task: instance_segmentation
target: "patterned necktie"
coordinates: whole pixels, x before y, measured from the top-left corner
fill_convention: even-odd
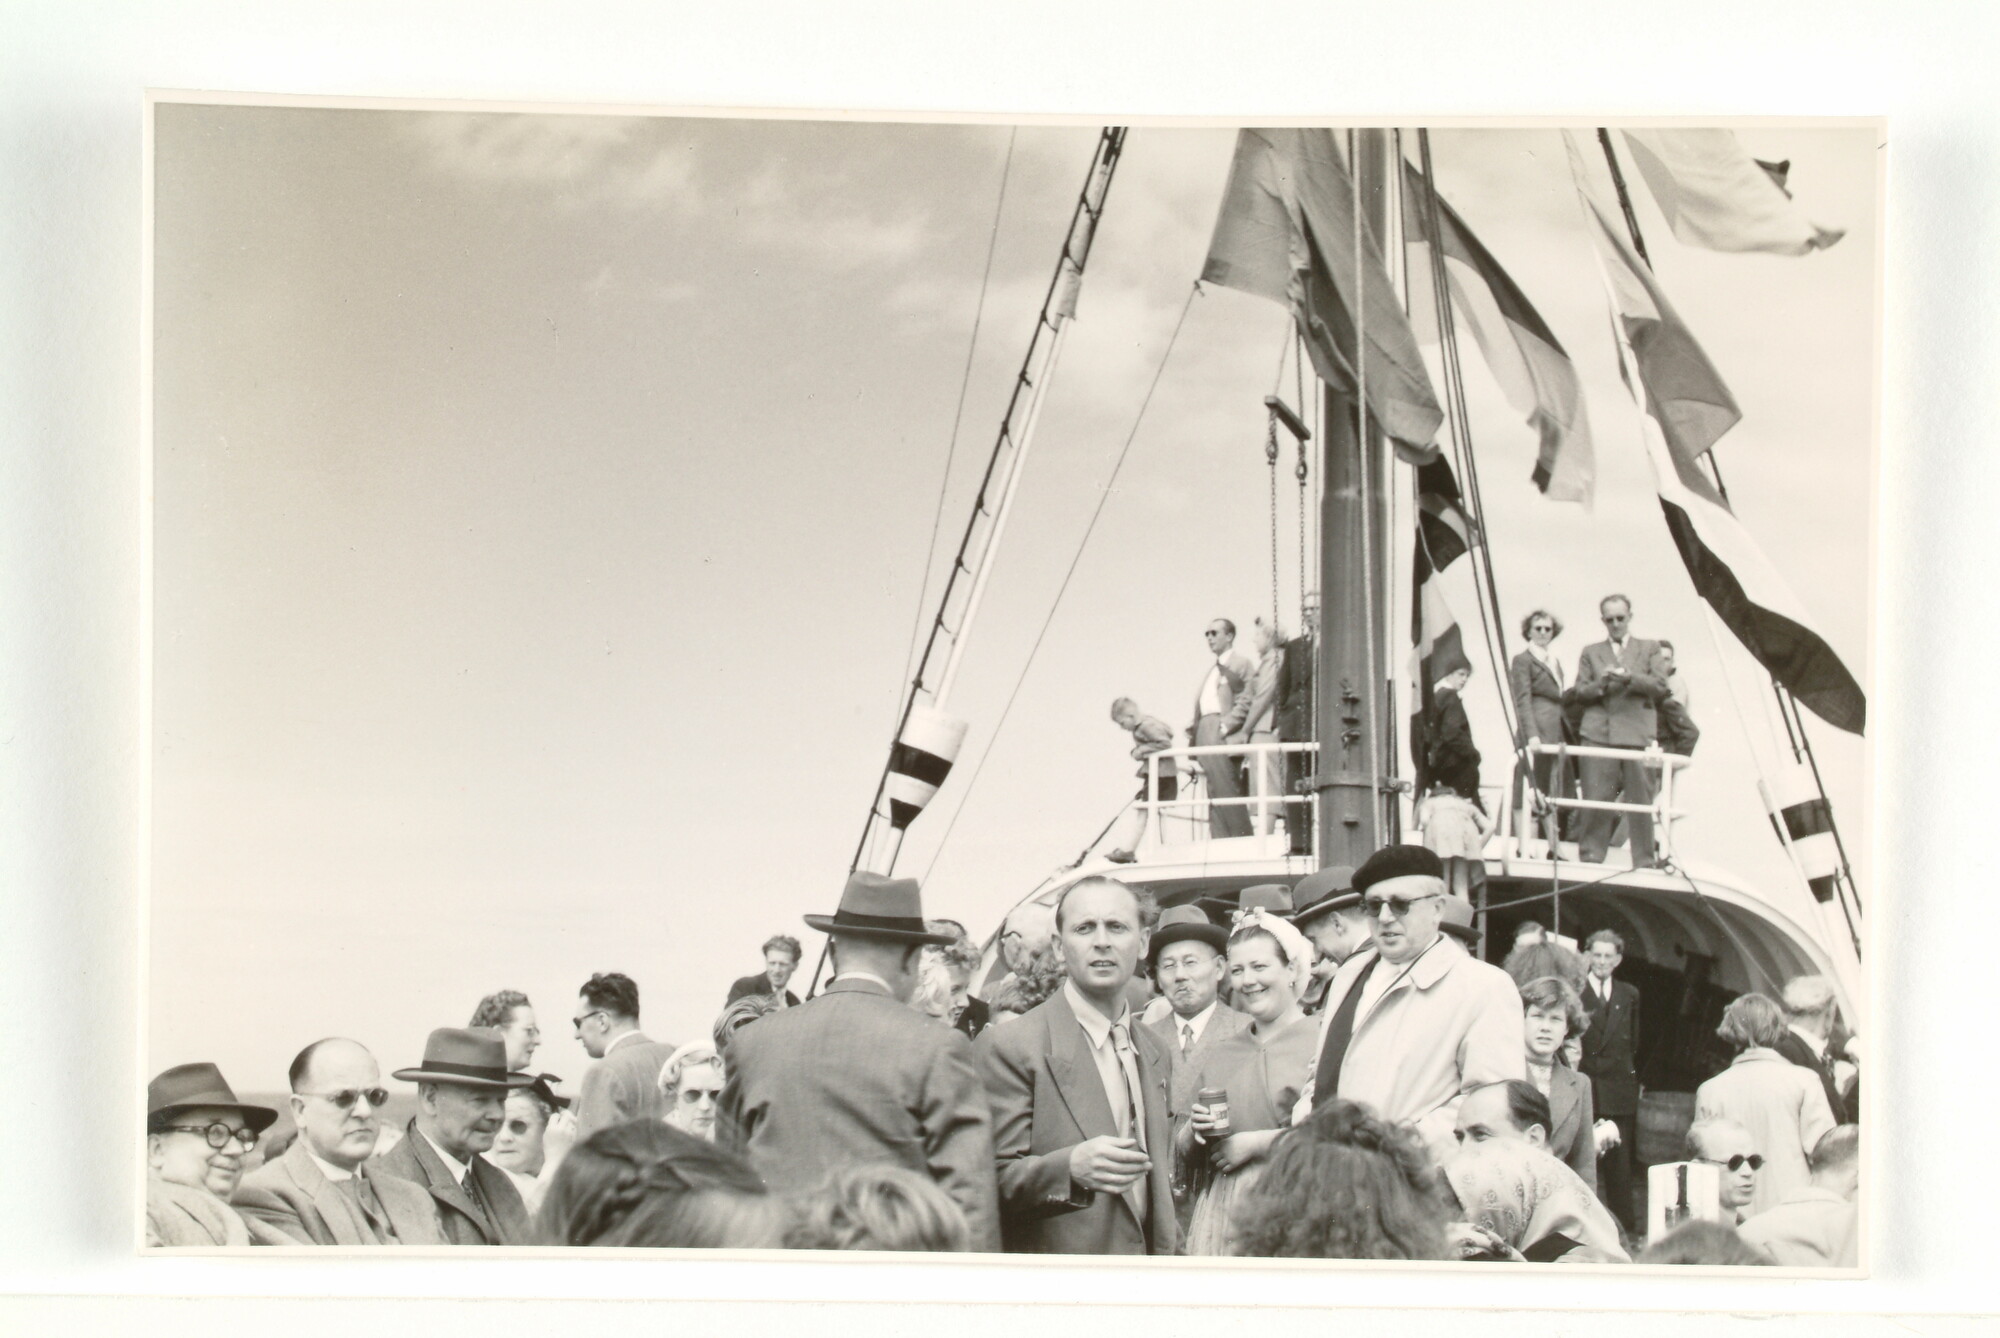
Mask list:
[[[1125,1082],[1127,1097],[1121,1123],[1121,1135],[1134,1138],[1143,1152],[1147,1147],[1142,1112],[1142,1088],[1127,1022],[1113,1023],[1111,1038]]]
[[[1191,1024],[1184,1022],[1181,1031],[1181,1050],[1184,1058],[1190,1055],[1194,1040],[1194,1036]]]
[[[354,1207],[364,1229],[372,1235],[376,1244],[395,1238],[393,1231],[389,1226],[370,1187],[357,1175],[335,1182],[335,1187]]]

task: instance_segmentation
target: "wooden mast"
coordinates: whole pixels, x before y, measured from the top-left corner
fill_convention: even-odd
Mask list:
[[[1365,414],[1356,395],[1325,388],[1320,570],[1322,633],[1315,669],[1315,716],[1319,733],[1316,787],[1320,798],[1316,837],[1319,865],[1359,866],[1389,837],[1387,806],[1394,796],[1386,776],[1396,745],[1386,701],[1389,660],[1387,620],[1382,592],[1389,584],[1388,492],[1391,470],[1384,434]],[[1354,131],[1352,162],[1363,224],[1377,240],[1387,235],[1391,138],[1385,129]],[[1357,313],[1364,309],[1358,275],[1353,305]],[[1357,339],[1357,369],[1365,358]]]

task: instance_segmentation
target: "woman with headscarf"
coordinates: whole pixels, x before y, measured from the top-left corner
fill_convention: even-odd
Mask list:
[[[1187,1232],[1186,1254],[1221,1255],[1235,1252],[1234,1205],[1262,1175],[1273,1145],[1285,1129],[1317,1050],[1318,1026],[1299,1006],[1310,978],[1313,950],[1303,934],[1288,922],[1257,908],[1240,914],[1228,942],[1227,961],[1234,1006],[1251,1017],[1249,1029],[1217,1040],[1201,1061],[1197,1090],[1222,1090],[1228,1096],[1221,1108],[1196,1102],[1176,1133],[1176,1151],[1193,1204]]]
[[[1453,1232],[1465,1257],[1533,1262],[1630,1262],[1615,1219],[1577,1175],[1539,1146],[1510,1138],[1464,1143],[1443,1168],[1464,1216]]]
[[[262,1222],[239,1214],[228,1202],[242,1176],[244,1156],[279,1115],[275,1109],[240,1103],[214,1064],[194,1063],[169,1068],[148,1084],[146,1244],[153,1247],[280,1245],[300,1244]]]

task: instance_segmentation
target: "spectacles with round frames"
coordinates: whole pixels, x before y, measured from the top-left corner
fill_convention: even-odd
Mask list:
[[[1753,1172],[1760,1170],[1765,1161],[1761,1154],[1737,1154],[1725,1160],[1709,1158],[1700,1158],[1706,1163],[1723,1167],[1734,1174],[1747,1164]]]
[[[246,1150],[256,1146],[260,1135],[246,1127],[235,1128],[225,1123],[218,1121],[204,1126],[183,1125],[165,1126],[166,1130],[202,1134],[210,1147],[219,1150],[225,1148],[233,1138]]]
[[[365,1098],[371,1107],[379,1109],[385,1105],[389,1097],[387,1089],[380,1087],[363,1089],[341,1089],[336,1091],[320,1093],[302,1093],[298,1095],[313,1096],[328,1101],[337,1108],[345,1111],[353,1108],[359,1099]]]
[[[1365,898],[1363,904],[1367,914],[1372,918],[1378,918],[1386,906],[1397,919],[1405,918],[1414,905],[1434,897],[1443,896],[1443,892],[1432,892],[1411,897],[1395,896]]]

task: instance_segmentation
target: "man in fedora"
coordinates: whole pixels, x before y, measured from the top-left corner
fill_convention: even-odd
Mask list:
[[[231,1201],[240,1212],[281,1232],[297,1245],[424,1245],[444,1243],[436,1207],[427,1191],[369,1164],[380,1133],[379,1113],[387,1098],[374,1056],[356,1041],[330,1037],[306,1046],[289,1068],[290,1104],[297,1135],[283,1154],[246,1175]]]
[[[576,1105],[577,1143],[585,1141],[596,1131],[629,1121],[663,1119],[667,1111],[657,1084],[659,1073],[678,1046],[652,1040],[639,1030],[639,993],[637,983],[623,973],[596,973],[581,987],[573,1028],[587,1055],[598,1061],[583,1077]]]
[[[1170,1012],[1144,1024],[1168,1053],[1171,1067],[1170,1092],[1173,1110],[1187,1110],[1195,1092],[1202,1059],[1221,1041],[1249,1029],[1250,1018],[1220,1000],[1219,993],[1225,970],[1226,931],[1211,922],[1199,906],[1189,905],[1166,909],[1155,927],[1148,948],[1149,963]]]
[[[154,1077],[148,1089],[145,1245],[152,1247],[287,1245],[295,1242],[259,1222],[245,1218],[227,1203],[241,1177],[243,1157],[278,1116],[274,1109],[239,1102],[215,1064],[200,1062],[175,1066]]]
[[[1334,975],[1323,1007],[1319,1056],[1295,1114],[1295,1124],[1335,1096],[1369,1105],[1386,1121],[1413,1127],[1440,1161],[1454,1149],[1457,1111],[1464,1094],[1488,1083],[1525,1078],[1525,1039],[1522,1005],[1513,980],[1499,968],[1473,958],[1455,934],[1445,932],[1447,891],[1440,857],[1419,845],[1391,845],[1380,849],[1353,873],[1353,889],[1361,894],[1371,927],[1371,945],[1348,959]]]
[[[430,1033],[421,1066],[397,1070],[392,1077],[418,1085],[419,1108],[402,1141],[378,1159],[379,1170],[424,1187],[434,1200],[445,1243],[459,1245],[520,1245],[529,1243],[529,1216],[519,1192],[505,1172],[480,1155],[491,1148],[501,1123],[507,1092],[535,1081],[530,1075],[509,1073],[504,1040],[496,1030],[441,1028]]]
[[[1063,987],[1031,1011],[987,1029],[977,1043],[991,1108],[1005,1246],[1009,1251],[1062,1254],[1174,1254],[1180,1237],[1171,1187],[1173,1111],[1170,1098],[1171,1059],[1154,1035],[1137,1021],[1124,995],[1146,943],[1137,893],[1118,880],[1088,876],[1065,888],[1056,909],[1056,929],[1067,978]]]
[[[1290,920],[1314,946],[1316,957],[1311,980],[1301,1001],[1302,1010],[1312,1016],[1320,1011],[1333,976],[1341,964],[1370,942],[1371,937],[1361,893],[1352,889],[1353,867],[1329,866],[1302,879],[1292,892],[1296,909]]]
[[[953,938],[926,928],[917,881],[858,872],[850,876],[835,915],[806,915],[807,925],[830,935],[833,979],[817,998],[767,1015],[732,1039],[717,1124],[718,1142],[745,1155],[774,1192],[808,1191],[839,1168],[881,1164],[900,1166],[930,1177],[965,1212],[972,1250],[991,1252],[1000,1248],[990,1120],[966,1036],[910,1008],[925,945],[948,945]]]

